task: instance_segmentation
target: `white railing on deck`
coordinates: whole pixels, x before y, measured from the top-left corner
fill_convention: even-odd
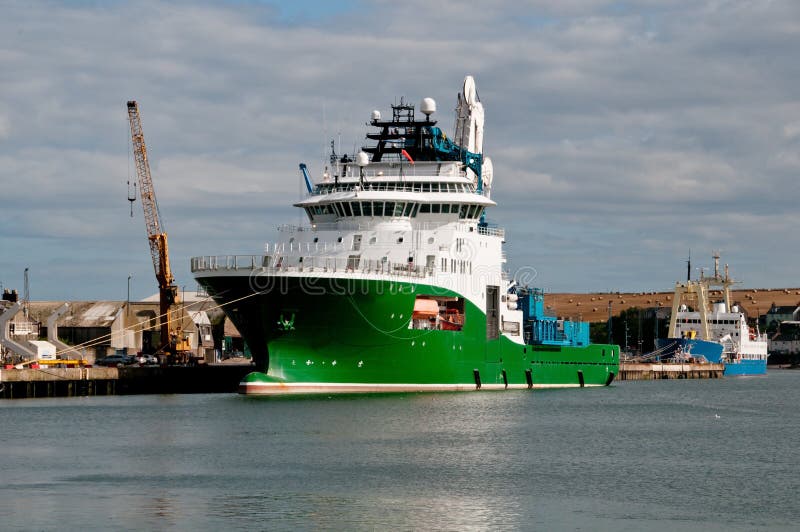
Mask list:
[[[362,186],[357,183],[342,184],[317,188],[310,194],[311,196],[324,195],[340,192],[358,191],[363,192],[412,192],[417,193],[421,192],[428,193],[461,193],[474,194],[477,192],[472,184],[449,182],[449,184],[457,185],[451,191],[449,186],[444,190],[437,181],[437,189],[433,190],[428,183],[427,191],[420,182],[414,183],[378,182],[376,183],[366,183]]]
[[[484,235],[494,236],[505,237],[505,233],[504,229],[499,227],[483,226],[478,225],[478,233]]]
[[[301,272],[369,274],[409,277],[426,277],[434,275],[436,268],[406,263],[395,263],[388,261],[369,259],[363,260],[358,257],[309,256],[297,255],[286,256],[277,255],[229,255],[192,257],[191,262],[191,273],[210,271],[249,271],[259,273]]]
[[[354,231],[378,230],[377,225],[384,225],[391,222],[386,219],[378,221],[362,223],[360,222],[339,222],[319,223],[312,225],[301,225],[283,224],[276,227],[279,232],[286,232],[337,231],[335,230],[345,231],[356,230]],[[454,222],[428,222],[412,223],[411,230],[431,230],[440,229],[451,224],[455,230],[462,232],[473,232],[477,231],[478,234],[505,238],[505,231],[503,228],[491,226],[481,226],[476,224],[460,223],[453,226]],[[407,220],[399,219],[399,221],[407,223]]]

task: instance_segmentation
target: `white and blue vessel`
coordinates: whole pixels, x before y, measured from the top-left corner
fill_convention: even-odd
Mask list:
[[[719,273],[719,255],[714,254],[715,270],[713,277],[706,277],[703,273],[697,282],[689,279],[684,283],[676,283],[668,337],[657,341],[656,345],[660,358],[682,361],[692,359],[725,364],[724,374],[728,376],[765,374],[767,367],[767,335],[748,327],[746,316],[739,307],[731,304],[730,287],[734,282],[729,276],[726,264],[724,276]],[[712,303],[708,303],[712,296],[722,297]]]

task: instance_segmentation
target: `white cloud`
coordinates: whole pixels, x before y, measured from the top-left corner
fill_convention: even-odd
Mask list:
[[[686,250],[727,249],[747,285],[797,285],[791,269],[758,267],[767,256],[772,264],[791,264],[800,236],[785,232],[779,250],[765,236],[795,225],[800,110],[794,54],[800,34],[796,2],[634,1],[622,8],[609,1],[498,2],[477,17],[460,2],[383,2],[306,19],[254,3],[147,3],[101,5],[48,2],[5,5],[0,30],[0,174],[6,223],[0,226],[0,244],[7,252],[0,261],[0,281],[28,264],[52,260],[80,262],[94,298],[118,288],[114,270],[99,265],[111,254],[124,270],[135,266],[143,288],[150,266],[140,217],[129,220],[125,186],[131,170],[125,100],[139,100],[159,201],[171,235],[170,245],[178,274],[188,280],[186,264],[190,254],[258,250],[277,224],[297,216],[289,206],[297,197],[299,161],[320,174],[326,142],[340,135],[346,151],[361,143],[370,110],[387,108],[398,96],[437,98],[440,124],[450,130],[455,95],[466,72],[475,75],[486,110],[486,150],[495,164],[492,216],[509,228],[510,255],[515,263],[535,265],[548,289],[668,288],[677,276]],[[55,275],[38,281],[53,298],[66,291]]]

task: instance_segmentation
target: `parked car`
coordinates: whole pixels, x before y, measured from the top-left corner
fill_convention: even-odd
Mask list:
[[[95,365],[99,366],[114,367],[118,367],[132,364],[136,363],[135,357],[127,355],[121,354],[114,354],[101,359],[95,361]]]
[[[136,362],[142,365],[159,365],[159,360],[155,355],[149,354],[140,354],[135,357]]]

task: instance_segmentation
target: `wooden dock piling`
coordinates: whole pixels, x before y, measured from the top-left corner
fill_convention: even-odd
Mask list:
[[[249,365],[203,365],[197,366],[141,367],[109,368],[105,367],[0,369],[0,398],[11,399],[45,397],[63,397],[105,395],[120,395],[150,393],[164,394],[179,393],[232,393],[237,391],[239,383],[245,375],[255,369]]]
[[[641,363],[621,362],[618,380],[648,380],[671,379],[705,379],[722,378],[724,370],[724,364],[698,363]]]

